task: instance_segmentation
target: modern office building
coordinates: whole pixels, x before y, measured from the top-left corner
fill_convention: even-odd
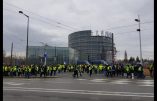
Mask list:
[[[60,47],[44,46],[29,46],[28,49],[28,56],[29,64],[43,64],[45,60],[44,56],[45,52],[47,55],[46,64],[71,64],[76,63],[77,55],[77,54],[74,49],[66,47]]]
[[[115,50],[114,44],[112,38],[112,34],[110,33],[106,33],[104,36],[103,34],[99,35],[92,35],[92,31],[90,30],[86,30],[84,31],[80,31],[72,33],[68,36],[68,45],[69,47],[74,49],[78,51],[78,59],[81,60],[86,60],[90,61],[99,60],[104,60],[110,62],[112,61],[112,51]]]

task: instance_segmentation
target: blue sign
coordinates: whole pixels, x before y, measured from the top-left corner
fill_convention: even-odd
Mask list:
[[[45,51],[44,56],[46,59],[47,57],[47,53]]]

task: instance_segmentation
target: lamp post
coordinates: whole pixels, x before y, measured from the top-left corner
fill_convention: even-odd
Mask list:
[[[143,66],[142,58],[142,54],[141,43],[141,35],[140,22],[140,16],[138,14],[138,19],[135,19],[135,21],[139,23],[139,29],[136,30],[139,31],[139,35],[140,47],[140,61]]]
[[[29,27],[29,16],[25,14],[21,11],[18,12],[20,13],[27,17],[28,18],[27,25],[27,40],[26,53],[26,64],[28,64],[28,39]]]
[[[112,62],[114,65],[114,33],[110,34],[112,35]]]

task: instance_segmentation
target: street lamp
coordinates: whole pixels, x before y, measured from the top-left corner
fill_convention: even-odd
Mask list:
[[[142,55],[141,42],[141,35],[140,22],[140,16],[138,14],[138,19],[135,19],[135,21],[139,23],[139,29],[136,30],[139,31],[139,35],[140,45],[140,60],[141,64],[143,64],[142,59]]]
[[[25,14],[21,11],[18,12],[20,13],[27,17],[28,18],[27,25],[27,40],[26,53],[26,64],[28,64],[28,38],[29,26],[29,16]]]

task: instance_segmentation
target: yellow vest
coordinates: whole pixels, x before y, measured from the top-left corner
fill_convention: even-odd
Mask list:
[[[29,72],[31,72],[31,68],[32,67],[28,68]]]
[[[3,73],[5,71],[5,67],[3,65]]]
[[[29,67],[25,67],[25,72],[28,72],[29,71]]]
[[[6,65],[5,70],[6,72],[8,67]]]
[[[40,70],[39,69],[38,65],[37,67],[36,65],[36,71]]]
[[[51,70],[50,69],[49,65],[47,68],[47,71]]]
[[[13,67],[13,71],[16,72],[17,68],[15,67]]]
[[[151,71],[153,67],[152,63],[149,67],[149,68]]]
[[[52,69],[55,70],[56,70],[56,66]]]
[[[62,68],[61,64],[58,69],[61,70]]]
[[[93,68],[90,66],[89,69],[90,70]]]
[[[66,68],[64,67],[66,66],[62,65],[63,68]]]
[[[107,70],[111,70],[111,66],[109,66],[108,65]]]
[[[99,65],[99,70],[102,70],[103,66],[101,65]]]
[[[140,67],[139,66],[138,71],[142,71],[142,67]]]
[[[130,66],[130,69],[133,70],[134,70],[134,66]]]
[[[50,65],[49,70],[52,71],[52,67]]]
[[[129,67],[127,65],[126,70],[128,73],[129,71]]]

